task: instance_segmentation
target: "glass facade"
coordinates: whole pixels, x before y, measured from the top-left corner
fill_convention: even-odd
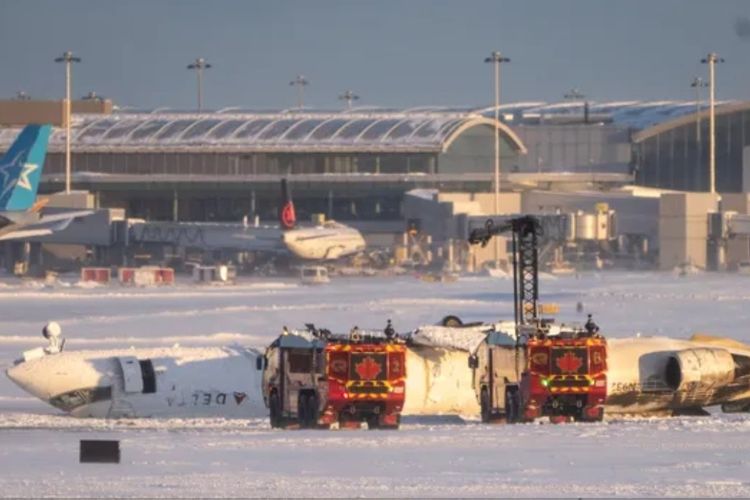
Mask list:
[[[134,175],[169,175],[246,176],[269,175],[324,174],[384,174],[388,173],[425,174],[436,173],[436,155],[428,153],[363,153],[357,154],[311,153],[307,154],[295,153],[184,153],[164,152],[114,153],[72,153],[72,167],[74,172]],[[49,153],[45,165],[45,174],[64,174],[64,155],[60,153]]]
[[[302,221],[317,212],[342,221],[395,221],[401,218],[403,192],[416,187],[474,190],[490,189],[494,140],[493,121],[469,110],[370,110],[339,112],[233,112],[229,113],[125,112],[107,116],[95,115],[74,116],[72,143],[72,166],[74,187],[94,192],[101,207],[124,208],[130,216],[154,220],[237,221],[258,215],[264,222],[275,220],[279,202],[278,178],[290,177],[298,215]],[[64,173],[64,129],[53,131],[45,164],[43,190],[58,190]],[[503,130],[503,156],[511,166],[523,147],[511,131]],[[462,174],[488,174],[470,176],[462,179]],[[18,132],[9,131],[11,139]]]
[[[701,117],[700,123],[695,120],[655,134],[633,144],[633,164],[636,175],[636,184],[645,186],[688,191],[709,191],[709,124],[707,118]],[[743,192],[743,182],[750,181],[743,173],[743,149],[750,144],[750,111],[736,111],[716,115],[716,188],[718,192]]]

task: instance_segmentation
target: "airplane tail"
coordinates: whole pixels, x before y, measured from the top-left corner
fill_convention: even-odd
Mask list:
[[[25,211],[31,209],[34,205],[45,159],[51,129],[51,125],[28,125],[21,132],[13,144],[0,161],[0,211]]]
[[[296,224],[296,214],[289,187],[286,179],[285,178],[281,180],[281,187],[282,205],[279,214],[279,219],[282,230],[290,230],[295,228]]]

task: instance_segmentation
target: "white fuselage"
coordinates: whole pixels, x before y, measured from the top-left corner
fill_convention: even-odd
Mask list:
[[[259,355],[256,351],[237,347],[179,348],[104,351],[69,351],[45,356],[18,364],[7,371],[8,377],[29,393],[75,416],[107,418],[128,417],[264,417],[266,413],[260,392],[261,372],[256,363]],[[148,374],[142,371],[141,361],[150,361],[153,368],[153,392],[148,392]]]
[[[66,351],[19,363],[7,371],[9,378],[29,393],[75,416],[82,417],[264,417],[268,415],[262,396],[262,355],[255,350],[238,347],[213,347],[104,351]],[[729,341],[715,340],[706,342],[655,337],[608,339],[608,360],[606,413],[646,414],[707,406],[750,398],[750,377],[744,375],[740,381],[705,377],[702,385],[697,382],[701,375],[685,373],[683,377],[693,380],[676,390],[668,384],[665,376],[667,365],[676,354],[703,351],[723,353],[732,373],[731,354],[750,357],[750,348]],[[404,415],[427,415],[450,414],[477,416],[479,412],[472,371],[468,364],[467,349],[433,345],[414,345],[407,350],[407,382]],[[147,392],[147,375],[139,364],[149,360],[153,369],[153,392]]]
[[[323,225],[314,227],[293,229],[283,233],[283,243],[296,257],[307,260],[334,260],[363,251],[366,245],[362,234],[355,229],[329,220]]]

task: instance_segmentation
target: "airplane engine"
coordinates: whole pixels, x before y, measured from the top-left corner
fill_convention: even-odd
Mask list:
[[[735,377],[735,364],[731,353],[725,349],[707,348],[695,348],[675,352],[668,360],[665,372],[665,381],[668,387],[675,391],[692,393],[698,391],[712,390],[733,381]]]

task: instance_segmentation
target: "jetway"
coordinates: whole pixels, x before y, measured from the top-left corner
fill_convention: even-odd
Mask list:
[[[282,241],[282,232],[279,227],[269,226],[247,226],[242,224],[224,223],[170,222],[145,221],[137,219],[128,219],[123,222],[125,226],[117,230],[125,247],[140,244],[159,244],[185,248],[189,247],[204,250],[229,250],[243,252],[284,252],[285,248]]]

